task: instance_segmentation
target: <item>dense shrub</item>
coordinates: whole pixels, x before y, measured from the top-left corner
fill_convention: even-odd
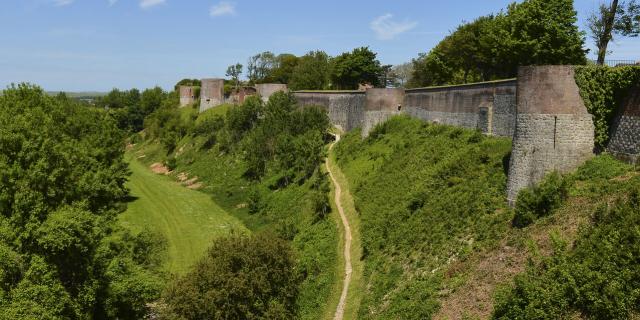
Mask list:
[[[4,90],[0,98],[0,319],[85,319],[98,318],[141,319],[146,313],[146,304],[159,296],[161,274],[149,256],[156,244],[143,238],[131,242],[132,236],[119,229],[116,220],[128,193],[124,186],[128,173],[127,164],[123,161],[124,145],[124,134],[107,112],[76,103],[63,96],[51,98],[40,88],[28,85],[21,85]]]
[[[609,140],[609,134],[616,113],[620,111],[625,98],[627,97],[632,87],[640,85],[640,67],[632,67],[634,66],[610,68],[612,67],[588,66],[586,67],[576,67],[576,82],[580,90],[581,96],[590,114],[594,116],[596,146],[602,150],[606,147]]]
[[[476,131],[429,123],[400,115],[391,119],[373,129],[370,136],[363,140],[358,130],[348,133],[335,147],[338,163],[348,180],[360,218],[364,266],[364,282],[368,288],[364,291],[358,319],[429,319],[437,312],[443,289],[447,287],[445,276],[448,266],[455,261],[464,260],[470,253],[494,244],[506,231],[510,218],[504,196],[506,178],[503,163],[511,147],[510,140],[478,135]]]
[[[638,192],[638,180],[636,179],[631,195],[627,200],[623,197],[614,206],[604,205],[595,211],[594,225],[586,228],[581,231],[573,249],[569,250],[563,242],[556,242],[556,249],[553,255],[529,266],[524,274],[517,276],[513,287],[506,290],[497,297],[494,319],[548,319],[573,318],[572,315],[580,314],[593,319],[629,319],[631,314],[640,312],[640,232],[640,204]]]
[[[515,215],[512,222],[514,226],[520,228],[525,227],[532,223],[538,218],[549,215],[552,211],[559,207],[568,195],[568,181],[555,171],[546,176],[542,182],[535,186],[523,189],[518,195],[515,211]]]
[[[260,234],[248,237],[242,236],[233,236],[215,241],[203,259],[197,264],[193,270],[170,285],[164,295],[168,308],[167,319],[292,319],[296,313],[296,299],[299,281],[294,268],[295,264],[291,247],[284,241],[271,235]]]

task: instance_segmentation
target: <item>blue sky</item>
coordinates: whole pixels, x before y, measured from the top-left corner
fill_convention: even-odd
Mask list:
[[[50,90],[81,91],[106,91],[112,88],[145,88],[159,85],[167,89],[182,78],[222,77],[228,65],[238,62],[245,64],[249,56],[262,51],[285,52],[301,55],[310,50],[321,49],[333,55],[361,46],[370,46],[384,64],[396,64],[408,61],[420,52],[427,52],[462,21],[469,21],[479,16],[499,11],[512,0],[400,0],[390,1],[331,0],[313,1],[291,0],[54,0],[0,0],[0,87],[4,88],[12,82],[31,82]],[[612,45],[610,59],[640,59],[640,38],[622,38]],[[598,0],[576,0],[575,5],[580,17],[579,27],[584,28],[586,15],[597,6]]]

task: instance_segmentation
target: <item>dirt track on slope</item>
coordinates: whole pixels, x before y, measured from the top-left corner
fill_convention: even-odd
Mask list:
[[[334,316],[334,320],[343,320],[345,309],[349,286],[350,285],[353,269],[351,261],[351,249],[352,237],[350,225],[346,215],[345,214],[341,201],[342,189],[330,168],[328,158],[325,164],[335,188],[335,196],[334,200],[344,227],[344,254],[345,266],[343,286],[341,296]],[[331,150],[335,144],[340,140],[340,136],[336,134],[336,141],[330,145],[329,151]]]

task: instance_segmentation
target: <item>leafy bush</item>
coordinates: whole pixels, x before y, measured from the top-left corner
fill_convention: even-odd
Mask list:
[[[514,285],[497,296],[493,319],[548,319],[569,318],[576,313],[595,319],[629,319],[632,313],[640,313],[640,262],[638,258],[640,254],[640,202],[638,192],[638,182],[637,178],[627,200],[623,197],[612,207],[605,204],[595,211],[595,225],[582,229],[572,251],[559,242],[553,255],[529,266],[525,273],[516,277]]]
[[[337,160],[349,183],[360,219],[363,250],[365,290],[358,316],[361,319],[430,319],[438,309],[443,287],[447,287],[446,271],[451,262],[465,259],[468,254],[494,244],[505,234],[510,218],[504,196],[506,180],[502,159],[510,152],[511,144],[508,139],[479,136],[476,131],[429,123],[404,116],[397,116],[374,128],[371,135],[363,141],[358,130],[348,133],[335,147]]]
[[[629,66],[612,68],[612,67],[584,66],[576,68],[575,80],[580,90],[580,94],[590,114],[594,116],[596,146],[601,149],[605,148],[609,140],[609,134],[615,115],[621,108],[625,98],[628,96],[630,89],[640,83],[640,67]]]
[[[292,248],[284,241],[269,234],[261,234],[248,237],[237,236],[216,240],[203,259],[197,264],[193,270],[170,285],[163,296],[168,306],[167,317],[183,319],[291,319],[296,313],[296,301],[299,279],[296,275]]]
[[[124,147],[124,133],[108,113],[100,109],[87,107],[62,96],[51,98],[39,87],[22,84],[6,89],[0,97],[0,319],[80,319],[99,318],[141,319],[147,311],[146,304],[159,296],[162,274],[146,255],[152,251],[153,244],[141,239],[138,244],[150,250],[134,252],[135,246],[117,225],[117,216],[128,193],[124,185],[129,171],[123,159]]]
[[[548,215],[554,210],[559,207],[568,195],[568,181],[555,171],[546,176],[542,182],[536,186],[524,189],[518,195],[515,211],[515,215],[512,222],[515,227],[523,228],[529,225],[539,218]]]

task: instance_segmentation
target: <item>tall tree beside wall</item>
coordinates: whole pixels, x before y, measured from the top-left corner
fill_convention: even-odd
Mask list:
[[[381,85],[380,81],[383,70],[380,62],[377,58],[377,54],[367,47],[355,48],[352,52],[345,52],[333,59],[333,68],[331,76],[333,87],[337,89],[357,89],[359,83],[368,83],[377,86]]]
[[[640,6],[635,0],[619,3],[619,0],[614,0],[608,5],[601,3],[597,11],[591,14],[588,20],[588,27],[598,52],[597,64],[603,65],[608,51],[608,43],[614,39],[614,35],[620,36],[637,37],[640,33]]]
[[[519,66],[526,65],[562,64],[582,65],[586,63],[586,51],[584,47],[584,33],[580,32],[576,24],[577,16],[572,0],[527,0],[518,4],[511,4],[506,11],[493,16],[482,17],[470,23],[461,25],[427,54],[422,54],[413,61],[414,67],[413,79],[410,83],[411,87],[462,83],[481,80],[488,80],[515,77]]]
[[[321,90],[329,88],[330,67],[329,60],[329,56],[323,51],[312,51],[299,58],[298,64],[294,70],[289,83],[289,88],[292,90]]]

